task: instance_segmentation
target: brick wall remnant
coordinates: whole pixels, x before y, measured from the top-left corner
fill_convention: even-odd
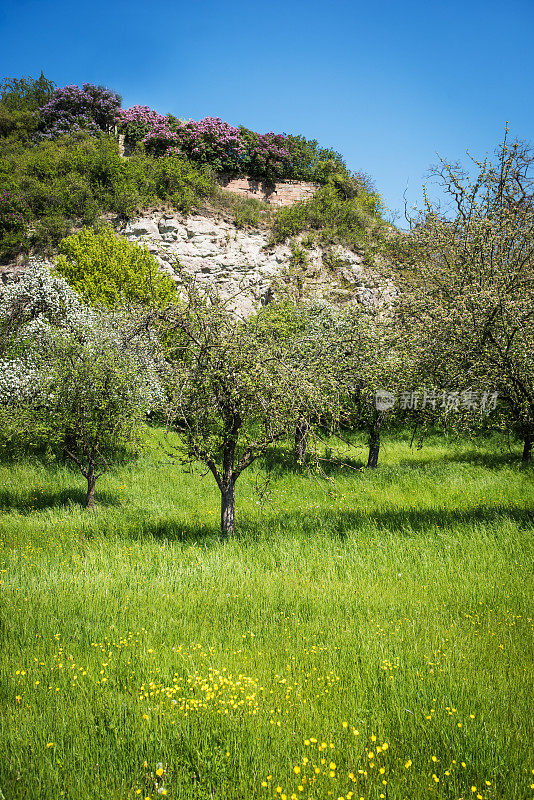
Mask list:
[[[252,198],[264,201],[276,206],[288,206],[300,201],[309,199],[320,186],[316,183],[297,181],[284,181],[276,182],[261,181],[245,177],[239,178],[230,178],[226,176],[220,176],[219,181],[222,188],[235,193],[244,198]]]

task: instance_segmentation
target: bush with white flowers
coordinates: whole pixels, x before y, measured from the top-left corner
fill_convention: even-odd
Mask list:
[[[16,427],[18,418],[26,423],[18,426],[29,437],[45,437],[48,446],[78,466],[88,483],[86,507],[93,508],[96,480],[122,452],[138,439],[146,414],[164,400],[159,375],[158,344],[143,327],[114,315],[87,307],[64,281],[53,274],[45,262],[34,262],[19,280],[4,287],[0,292],[0,401],[6,418]]]

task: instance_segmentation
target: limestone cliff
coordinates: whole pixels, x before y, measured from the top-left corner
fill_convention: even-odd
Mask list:
[[[131,221],[118,231],[131,241],[145,244],[165,271],[177,278],[175,266],[177,260],[185,271],[200,281],[208,282],[216,287],[222,296],[230,300],[235,310],[241,315],[249,314],[256,304],[268,301],[281,281],[288,280],[294,258],[294,250],[287,244],[269,245],[269,232],[265,229],[238,229],[231,221],[207,214],[185,217],[174,212],[160,213],[146,215]],[[326,250],[316,245],[302,247],[302,237],[296,241],[302,254],[299,270],[303,294],[336,303],[359,302],[369,306],[380,306],[388,302],[396,293],[394,283],[380,276],[365,263],[361,255],[339,246]]]

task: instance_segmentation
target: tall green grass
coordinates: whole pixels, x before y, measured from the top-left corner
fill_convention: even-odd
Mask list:
[[[363,448],[334,445],[332,459],[324,464],[329,480],[294,468],[288,451],[273,452],[268,459],[268,503],[253,491],[266,475],[262,467],[243,475],[237,490],[239,538],[221,543],[218,534],[218,494],[211,477],[186,473],[161,446],[163,434],[153,430],[145,454],[135,463],[101,479],[97,488],[98,509],[92,516],[78,508],[84,485],[74,472],[27,461],[0,468],[1,575],[3,655],[0,668],[1,737],[0,788],[6,798],[285,798],[478,798],[529,798],[534,784],[533,701],[532,519],[533,475],[491,442],[475,446],[435,440],[414,452],[403,439],[386,441],[379,471],[362,469]]]

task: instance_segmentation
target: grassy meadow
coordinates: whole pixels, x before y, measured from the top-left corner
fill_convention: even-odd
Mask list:
[[[409,437],[385,440],[378,471],[362,469],[363,439],[352,447],[334,441],[328,481],[293,468],[289,451],[279,450],[269,457],[268,501],[254,492],[266,473],[258,466],[243,474],[237,485],[238,538],[219,540],[219,497],[212,475],[189,474],[161,448],[162,431],[152,430],[141,458],[99,479],[96,512],[82,512],[84,480],[70,469],[28,461],[0,465],[1,592],[0,737],[0,798],[7,800],[121,798],[236,800],[390,800],[420,798],[507,800],[534,797],[533,601],[533,524],[534,475],[495,440],[475,443],[431,439],[419,450],[409,448]]]

